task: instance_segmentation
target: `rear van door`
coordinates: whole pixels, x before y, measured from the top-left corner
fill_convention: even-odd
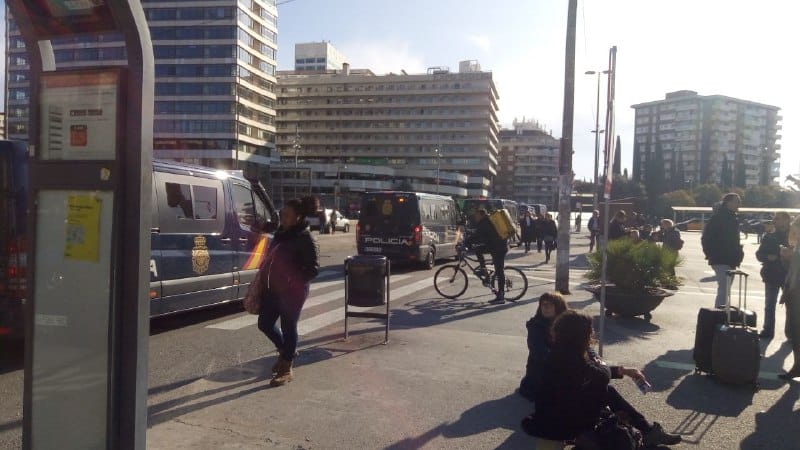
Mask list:
[[[196,308],[233,300],[236,295],[233,273],[236,237],[225,226],[226,205],[222,180],[162,172],[155,172],[158,210],[159,235],[157,239],[160,253],[160,265],[157,269],[162,289],[162,298],[151,306],[152,316]]]
[[[358,226],[357,244],[359,254],[378,254],[390,257],[407,257],[416,253],[417,248],[415,235],[421,235],[420,211],[417,196],[411,193],[370,193],[364,194]],[[420,234],[415,231],[415,227],[420,227]]]

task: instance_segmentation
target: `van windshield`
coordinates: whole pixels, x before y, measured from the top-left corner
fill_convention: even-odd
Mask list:
[[[473,218],[474,212],[480,209],[485,209],[489,213],[502,208],[502,203],[500,200],[486,199],[468,199],[463,201],[463,212],[468,224],[474,227]]]

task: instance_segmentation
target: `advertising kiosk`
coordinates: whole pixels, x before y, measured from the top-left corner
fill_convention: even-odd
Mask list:
[[[154,62],[152,44],[140,0],[6,0],[27,47],[30,71],[29,178],[29,268],[26,302],[26,329],[23,449],[145,448],[147,382],[149,224],[151,199]],[[94,67],[62,70],[56,67],[51,39],[62,39],[109,32],[119,34],[126,43],[127,67]]]

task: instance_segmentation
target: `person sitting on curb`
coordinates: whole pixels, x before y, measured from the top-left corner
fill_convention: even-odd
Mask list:
[[[557,292],[549,292],[541,295],[538,302],[538,307],[534,316],[526,323],[528,355],[525,375],[521,381],[519,389],[519,394],[531,401],[535,401],[535,388],[541,381],[543,364],[552,347],[551,326],[556,317],[568,309],[566,302],[561,294]]]
[[[593,430],[600,420],[604,409],[608,407],[618,417],[626,420],[643,434],[645,446],[674,445],[682,441],[680,435],[667,433],[658,422],[650,423],[609,384],[610,379],[628,377],[643,383],[648,382],[640,370],[618,366],[609,366],[591,351],[593,333],[591,316],[569,309],[555,319],[552,330],[553,347],[544,364],[542,381],[535,391],[536,404],[534,413],[521,420],[525,432],[538,438],[559,441],[573,440],[594,442]]]

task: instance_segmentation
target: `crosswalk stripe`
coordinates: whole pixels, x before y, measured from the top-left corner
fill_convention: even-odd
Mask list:
[[[344,299],[343,279],[328,282],[312,283],[311,290],[321,289],[324,287],[329,287],[340,283],[343,287],[327,294],[310,296],[304,305],[304,309],[324,304],[332,301]],[[258,319],[256,315],[247,314],[242,316],[231,319],[206,326],[205,328],[233,331],[238,330],[256,324]],[[391,282],[400,281],[411,277],[413,275],[404,274],[391,276]],[[431,279],[426,282],[432,283]],[[390,290],[390,293],[394,292]]]
[[[300,336],[308,334],[325,327],[344,320],[345,308],[341,307],[334,310],[300,321],[298,328]],[[410,295],[427,287],[432,289],[433,285],[433,278],[431,277],[390,291],[390,302]]]

